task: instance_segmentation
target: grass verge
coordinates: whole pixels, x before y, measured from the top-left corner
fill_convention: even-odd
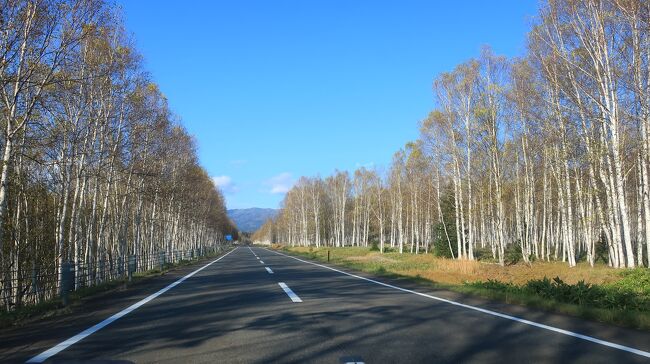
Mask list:
[[[537,263],[507,267],[477,262],[456,261],[427,255],[400,254],[394,253],[380,254],[367,248],[329,248],[279,247],[275,248],[316,261],[327,262],[329,249],[329,263],[391,279],[404,279],[438,289],[443,289],[505,303],[522,305],[550,312],[554,312],[619,326],[650,331],[650,270],[642,269],[621,271],[602,266],[592,268],[588,266],[566,269],[562,263]],[[550,272],[561,273],[560,282],[546,279]]]

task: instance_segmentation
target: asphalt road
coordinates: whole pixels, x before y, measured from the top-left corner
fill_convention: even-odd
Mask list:
[[[0,362],[23,362],[33,359],[54,363],[94,362],[99,363],[269,363],[275,362],[326,363],[364,362],[369,363],[504,363],[553,362],[618,363],[650,361],[650,333],[613,327],[515,306],[493,303],[444,291],[436,291],[411,283],[376,279],[386,284],[378,284],[371,275],[356,276],[260,248],[240,247],[200,270],[204,263],[117,298],[108,298],[85,314],[0,332]],[[59,346],[60,352],[46,351],[84,331],[84,337],[72,344]],[[92,329],[94,325],[118,313],[117,317],[98,330]]]

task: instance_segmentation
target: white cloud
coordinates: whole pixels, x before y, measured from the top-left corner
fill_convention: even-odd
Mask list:
[[[222,187],[228,185],[232,182],[232,180],[230,176],[213,176],[212,179],[215,185],[219,187]]]
[[[282,194],[287,192],[291,189],[295,182],[293,178],[291,173],[285,172],[277,175],[267,180],[264,184],[270,187],[269,193],[274,194]]]
[[[223,176],[213,176],[212,179],[213,183],[225,194],[233,194],[239,191],[239,189],[236,184],[234,184],[231,177],[225,175]]]

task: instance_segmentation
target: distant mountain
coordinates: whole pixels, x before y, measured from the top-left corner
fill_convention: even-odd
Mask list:
[[[273,218],[277,215],[278,211],[277,209],[263,208],[248,208],[246,209],[233,209],[227,210],[227,214],[237,226],[240,231],[247,232],[254,232],[262,226],[268,219]]]

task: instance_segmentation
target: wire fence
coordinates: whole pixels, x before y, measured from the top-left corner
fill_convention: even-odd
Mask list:
[[[143,255],[118,256],[111,259],[104,257],[90,263],[86,261],[70,262],[64,262],[60,268],[54,263],[39,266],[35,265],[1,272],[0,293],[1,310],[10,311],[18,307],[33,305],[61,296],[66,301],[68,292],[75,291],[120,279],[130,279],[134,274],[157,270],[163,270],[172,264],[177,264],[183,261],[189,261],[220,253],[229,247],[228,245],[213,246]]]

